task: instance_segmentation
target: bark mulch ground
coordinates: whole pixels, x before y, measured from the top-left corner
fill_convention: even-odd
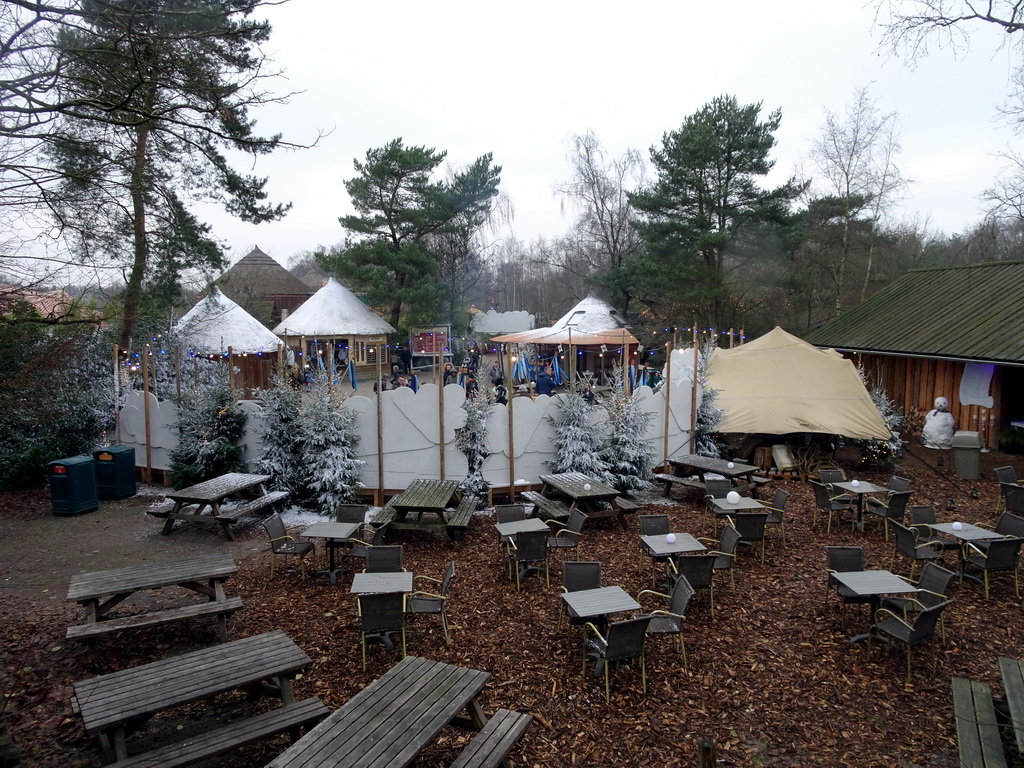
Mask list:
[[[580,636],[558,626],[561,561],[552,556],[550,585],[531,577],[519,592],[505,574],[490,516],[477,516],[464,539],[456,543],[427,536],[401,535],[407,568],[439,579],[448,561],[457,562],[457,577],[448,595],[452,642],[446,646],[436,617],[418,617],[408,623],[408,653],[493,672],[481,700],[487,713],[503,707],[531,713],[536,720],[511,758],[517,766],[695,765],[698,740],[713,740],[721,766],[854,766],[955,768],[958,764],[950,689],[953,674],[987,681],[1000,692],[999,656],[1024,656],[1021,608],[1010,574],[995,575],[989,601],[976,583],[953,584],[944,646],[936,644],[937,666],[933,672],[930,647],[915,650],[912,684],[905,684],[903,650],[848,642],[870,622],[865,607],[849,606],[844,621],[834,595],[825,595],[825,544],[863,545],[869,568],[889,568],[893,548],[877,525],[860,534],[846,524],[812,526],[813,496],[806,482],[789,482],[786,548],[775,529],[770,532],[764,565],[749,551],[740,555],[732,588],[727,577],[716,582],[714,620],[705,600],[692,603],[686,625],[688,665],[685,669],[670,637],[648,639],[648,692],[643,695],[638,667],[625,665],[613,673],[611,703],[605,704],[602,681],[582,672]],[[11,731],[27,766],[97,767],[100,755],[70,708],[72,682],[149,661],[216,642],[212,622],[199,621],[108,637],[92,648],[64,640],[66,625],[77,620],[77,606],[62,603],[68,574],[56,573],[46,592],[10,589],[0,605],[3,682]],[[335,587],[285,571],[271,580],[260,529],[252,525],[235,551],[241,569],[227,589],[245,600],[229,629],[235,638],[283,628],[313,661],[296,685],[298,697],[318,696],[335,709],[397,662],[399,653],[371,645],[367,672],[361,670],[355,603],[346,583]],[[1000,502],[991,467],[1020,460],[994,453],[983,456],[983,479],[965,482],[935,463],[938,454],[917,449],[896,472],[914,479],[912,503],[935,503],[941,519],[994,523]],[[634,595],[651,584],[646,561],[640,569],[637,523],[631,519],[628,531],[604,520],[585,529],[579,549],[569,559],[596,559],[604,563],[604,584],[618,584]],[[211,710],[229,718],[249,708],[243,696],[228,695],[154,718],[135,744],[173,740],[175,732],[209,727]],[[5,547],[30,546],[32,524],[50,515],[45,493],[5,494],[0,501]],[[668,513],[674,530],[711,538],[717,533],[698,496],[680,496],[677,489],[670,501],[652,493],[641,512]],[[466,732],[450,727],[414,764],[420,767],[449,765],[469,737]],[[264,765],[288,743],[283,736],[209,763],[224,766]],[[124,530],[160,526],[139,512],[151,498],[123,503]],[[194,535],[182,530],[171,534],[196,551],[217,551],[228,544],[214,535]],[[104,568],[103,543],[68,540],[67,549],[94,548],[99,552],[67,572]],[[884,485],[890,474],[848,467],[848,474]],[[898,555],[892,569],[906,576],[910,564]],[[665,607],[645,599],[645,608]]]

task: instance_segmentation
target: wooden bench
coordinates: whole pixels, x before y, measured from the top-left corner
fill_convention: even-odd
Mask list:
[[[654,478],[664,484],[664,496],[669,497],[673,485],[677,484],[687,488],[696,489],[706,493],[706,485],[701,481],[695,477],[686,477],[663,473],[655,473]]]
[[[620,496],[615,498],[613,504],[620,510],[622,514],[626,514],[634,512],[644,504],[638,501],[625,498]]]
[[[114,618],[87,624],[71,626],[66,630],[66,637],[70,639],[90,639],[108,633],[148,626],[153,626],[175,621],[210,615],[218,616],[221,640],[226,640],[226,618],[242,607],[242,600],[238,597],[231,597],[222,600],[199,603],[142,614]]]
[[[1003,768],[1007,765],[989,684],[958,677],[952,677],[952,689],[960,763],[963,768]]]
[[[393,507],[398,497],[397,495],[389,499],[381,509],[372,516],[369,523],[372,527],[377,528],[392,523],[397,515],[397,510]]]
[[[221,512],[214,517],[219,521],[235,522],[243,517],[268,508],[280,505],[289,495],[287,491],[274,491],[245,502],[229,510]]]
[[[452,511],[446,513],[446,532],[453,541],[456,536],[465,532],[469,526],[471,520],[477,508],[477,499],[471,495],[466,495]]]
[[[499,708],[483,728],[474,737],[449,768],[495,768],[504,761],[508,753],[522,737],[533,719],[531,715]]]
[[[560,501],[543,496],[540,492],[532,491],[524,491],[519,495],[524,499],[534,504],[537,508],[537,515],[543,519],[552,519],[564,522],[568,521],[570,514],[569,507]]]
[[[175,506],[174,502],[170,502],[161,505],[157,507],[147,508],[146,513],[152,516],[160,518],[166,518],[173,511]]]
[[[317,698],[311,698],[228,724],[220,728],[117,762],[118,768],[176,768],[229,752],[243,746],[286,731],[315,723],[327,716],[330,710]]]

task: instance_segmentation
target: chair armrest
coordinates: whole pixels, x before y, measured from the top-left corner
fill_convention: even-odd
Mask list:
[[[932,591],[932,590],[923,589],[919,588],[918,591],[924,593],[933,595],[940,598],[944,600],[948,599],[946,595]]]
[[[658,615],[663,615],[668,616],[682,620],[686,619],[684,615],[676,614],[666,610],[658,609],[643,615],[651,616]]]
[[[646,589],[641,591],[637,594],[638,599],[645,594],[654,595],[666,599],[670,600],[671,599],[670,595],[652,590]]]
[[[986,521],[977,521],[972,525],[990,530],[994,530],[994,524],[990,522]]]
[[[875,613],[874,624],[879,623],[880,618],[891,617],[909,629],[913,626],[903,618],[891,610],[884,608],[878,608]]]
[[[423,579],[437,583],[442,583],[442,579],[437,578],[424,575],[414,575],[414,579]]]
[[[443,601],[447,598],[440,594],[423,591],[414,591],[408,595],[408,598],[419,597],[428,597],[438,599]]]
[[[588,629],[590,630],[600,639],[602,643],[606,645],[607,641],[601,633],[596,625],[591,622],[587,622],[583,628],[585,634]]]
[[[964,543],[964,550],[972,550],[976,553],[983,556],[988,554],[982,550],[969,541]]]
[[[580,534],[576,532],[567,530],[569,529],[564,529],[560,530],[551,533],[553,538],[558,538],[564,535],[571,536],[579,536]]]
[[[284,535],[286,536],[271,538],[268,540],[269,542],[282,541],[288,541],[294,543],[296,540],[294,536],[288,535]]]
[[[735,553],[728,553],[720,551],[714,550],[710,550],[705,554],[711,554],[719,556],[725,556],[735,558]]]
[[[296,524],[298,525],[290,526],[286,527],[285,531],[302,531],[306,530],[309,526],[308,524]]]

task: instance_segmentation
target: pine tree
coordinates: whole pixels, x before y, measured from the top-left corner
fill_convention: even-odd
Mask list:
[[[225,380],[212,387],[185,390],[178,404],[178,444],[170,453],[170,474],[177,489],[231,472],[246,471],[246,465],[242,458],[243,449],[238,443],[244,432],[247,416],[237,403],[237,394],[230,389]]]
[[[360,474],[365,462],[356,458],[355,450],[360,438],[354,428],[355,412],[342,407],[343,398],[333,391],[324,375],[318,374],[314,380],[311,392],[303,403],[299,421],[302,440],[302,456],[305,496],[316,505],[320,514],[333,517],[337,505],[353,499],[361,487]]]
[[[490,389],[479,390],[475,397],[467,397],[462,407],[466,412],[466,421],[464,427],[457,431],[455,438],[455,446],[467,457],[468,471],[467,477],[461,482],[459,487],[462,492],[477,498],[479,507],[488,494],[489,484],[482,474],[483,463],[489,455],[486,443],[488,425],[487,416],[494,397]]]
[[[548,463],[554,473],[579,472],[606,482],[612,482],[612,477],[607,464],[600,454],[604,437],[600,430],[594,428],[590,419],[593,410],[580,393],[573,390],[556,397],[559,410],[558,417],[548,417],[555,429],[556,459]]]
[[[720,457],[720,450],[717,440],[717,428],[724,414],[723,410],[716,405],[718,390],[709,387],[706,373],[712,355],[717,345],[713,337],[701,345],[698,357],[698,368],[695,374],[702,387],[702,396],[696,415],[694,440],[695,454],[712,457]]]
[[[904,412],[891,400],[882,386],[874,383],[869,390],[870,397],[893,436],[888,440],[873,439],[869,440],[850,440],[851,443],[861,448],[863,459],[869,465],[885,470],[892,470],[904,456],[904,444],[899,431],[904,423]],[[867,379],[864,370],[859,367],[858,372],[863,383],[867,386]]]
[[[282,377],[275,376],[272,388],[259,392],[263,408],[263,416],[259,431],[263,448],[261,456],[254,461],[254,468],[259,472],[272,475],[271,486],[277,490],[284,490],[295,496],[302,486],[303,481],[301,448],[302,438],[299,427],[301,398],[299,393]]]
[[[611,431],[602,452],[602,457],[608,465],[612,478],[612,486],[623,492],[647,489],[650,485],[648,480],[653,470],[655,459],[654,451],[643,440],[654,417],[653,412],[640,412],[636,398],[626,393],[620,368],[616,368],[615,385],[612,398],[605,405]]]

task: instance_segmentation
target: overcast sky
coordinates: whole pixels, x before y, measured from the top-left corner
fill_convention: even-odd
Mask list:
[[[903,206],[904,217],[928,221],[932,231],[957,233],[981,218],[979,196],[998,174],[1013,135],[997,115],[1010,90],[1011,56],[996,49],[1003,33],[979,25],[965,54],[936,50],[913,67],[881,50],[874,5],[855,0],[799,0],[708,3],[637,1],[629,4],[600,2],[419,2],[359,3],[330,0],[293,0],[266,13],[274,28],[267,50],[288,79],[276,82],[277,91],[303,91],[286,106],[266,107],[255,113],[261,133],[283,132],[289,141],[311,143],[320,129],[332,132],[314,149],[261,158],[253,171],[270,178],[268,189],[275,201],[291,201],[294,209],[279,223],[252,227],[205,208],[202,212],[236,261],[256,245],[284,264],[294,254],[344,239],[337,217],[351,211],[343,181],[354,176],[353,160],[397,137],[448,152],[448,161],[461,166],[489,151],[502,169],[502,186],[516,212],[509,234],[525,242],[565,234],[573,221],[552,191],[571,174],[567,158],[570,136],[592,130],[610,155],[637,148],[648,160],[650,147],[717,95],[734,94],[742,104],[763,102],[763,114],[782,109],[772,183],[782,183],[806,157],[828,110],[842,114],[858,88],[869,85],[881,111],[899,114],[902,149],[896,161],[914,183]]]

